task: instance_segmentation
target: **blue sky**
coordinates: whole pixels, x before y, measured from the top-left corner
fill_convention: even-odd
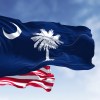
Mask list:
[[[48,21],[59,22],[63,24],[72,25],[84,25],[90,28],[92,32],[95,43],[96,48],[95,49],[95,55],[93,59],[93,63],[94,63],[96,67],[91,70],[87,71],[76,71],[65,68],[56,67],[52,66],[52,71],[54,74],[56,79],[55,82],[54,86],[51,92],[47,93],[45,90],[32,87],[28,87],[24,89],[20,89],[10,86],[8,86],[0,87],[0,100],[34,100],[32,99],[41,100],[63,100],[61,99],[68,100],[100,100],[100,61],[99,63],[100,55],[100,38],[99,40],[100,34],[99,36],[100,28],[100,15],[99,11],[100,7],[100,0],[0,0],[0,15],[16,18],[20,19],[22,22],[35,21]]]

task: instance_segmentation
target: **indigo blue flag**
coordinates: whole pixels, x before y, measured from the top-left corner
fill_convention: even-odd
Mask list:
[[[82,26],[74,26],[62,25],[58,23],[50,22],[32,22],[22,23],[20,20],[6,17],[0,16],[0,77],[14,75],[24,74],[29,72],[32,71],[38,70],[38,69],[47,65],[52,65],[56,66],[65,67],[75,70],[88,70],[94,67],[94,65],[92,63],[92,58],[94,55],[94,42],[92,38],[91,31],[91,30],[86,27]]]

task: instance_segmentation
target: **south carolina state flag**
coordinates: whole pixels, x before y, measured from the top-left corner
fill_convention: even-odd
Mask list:
[[[94,41],[92,38],[91,30],[89,28],[82,26],[74,26],[62,25],[58,23],[50,22],[32,22],[22,23],[20,20],[6,17],[0,16],[0,77],[16,75],[20,75],[25,74],[31,71],[35,71],[38,70],[43,67],[48,65],[52,65],[62,67],[67,67],[74,70],[88,70],[94,67],[94,65],[92,63],[92,58],[94,55]]]

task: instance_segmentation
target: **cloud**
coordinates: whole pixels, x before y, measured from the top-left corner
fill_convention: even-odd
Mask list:
[[[83,3],[87,4],[91,6],[100,5],[100,0],[74,0],[74,3],[84,4]]]
[[[63,74],[67,79],[71,79],[70,78],[72,79],[75,78],[76,71],[72,70],[68,68],[62,67],[54,66],[52,67],[56,67],[56,70],[60,72],[60,74],[64,73]]]
[[[77,12],[79,13],[74,17],[77,19],[83,18],[89,16],[87,15],[91,14],[92,10],[91,8],[86,8],[88,7],[81,9],[82,10]]]
[[[10,99],[9,98],[0,96],[0,100],[12,100]]]
[[[98,37],[100,36],[99,34],[100,30],[100,27],[99,16],[94,16],[86,20],[85,25],[91,28],[92,32],[93,32],[93,36],[95,41],[95,56],[93,60],[94,63],[96,67],[95,68],[93,72],[94,73],[89,74],[91,75],[86,76],[86,84],[87,82],[86,86],[88,91],[92,93],[93,93],[94,97],[99,97],[98,100],[100,97],[100,79],[99,81],[100,77],[100,63],[99,58],[100,60],[100,48],[99,44],[100,46],[100,41]]]
[[[90,27],[93,33],[97,33],[97,34],[93,34],[94,36],[98,36],[96,35],[100,32],[100,23],[99,19],[100,21],[100,16],[93,16],[89,18],[85,21],[84,25],[87,25],[85,26]]]

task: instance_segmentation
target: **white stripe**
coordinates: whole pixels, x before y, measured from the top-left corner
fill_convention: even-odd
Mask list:
[[[51,79],[49,78],[45,80],[45,82],[52,83],[54,83],[54,79]]]
[[[11,78],[24,79],[28,79],[35,80],[33,79],[40,80],[45,79],[43,78],[38,77],[40,76],[33,75],[35,76],[31,75],[32,76],[29,75],[27,76],[7,76],[5,77]]]
[[[5,85],[13,85],[11,83],[13,83],[19,86],[25,87],[25,86],[27,83],[19,83],[19,82],[14,82],[14,81],[4,81],[4,82],[3,81],[0,81],[1,86],[2,84],[5,84]],[[10,82],[12,82],[10,83]]]
[[[32,77],[34,76],[11,76],[7,78],[21,79],[28,79],[32,80],[36,79],[37,80],[42,80],[46,78],[41,78],[37,76]],[[54,79],[48,77],[45,81],[51,83],[55,82],[54,81]]]
[[[39,69],[47,73],[50,73],[51,72],[49,68],[48,70],[44,68]]]

